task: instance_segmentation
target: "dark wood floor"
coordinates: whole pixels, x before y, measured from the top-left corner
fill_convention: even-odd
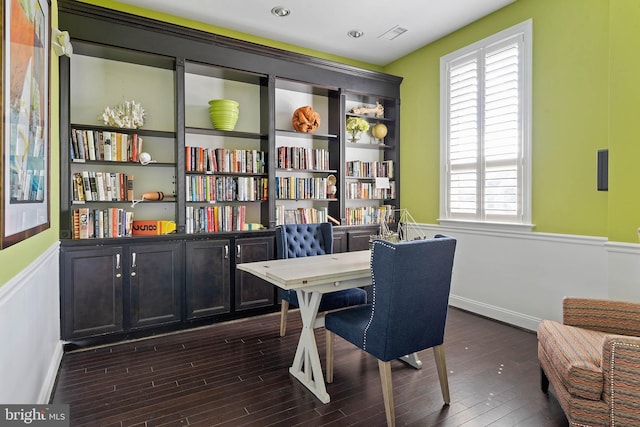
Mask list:
[[[298,312],[289,315],[289,334],[281,339],[278,334],[278,313],[164,336],[65,354],[51,403],[70,403],[71,425],[116,426],[358,426],[374,427],[386,425],[376,359],[336,337],[334,382],[326,387],[332,402],[324,405],[287,373],[293,359],[300,325]],[[392,371],[397,424],[405,426],[567,426],[567,421],[554,397],[545,395],[540,391],[535,334],[451,308],[448,318],[445,343],[452,403],[444,407],[431,350],[419,353],[424,365],[423,370],[416,370],[400,362],[393,362]],[[324,367],[324,329],[316,332]]]

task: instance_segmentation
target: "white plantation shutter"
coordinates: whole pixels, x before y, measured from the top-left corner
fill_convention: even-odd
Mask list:
[[[495,37],[442,58],[442,94],[443,116],[442,124],[443,182],[441,215],[443,219],[457,219],[479,221],[521,223],[530,220],[527,201],[529,197],[529,170],[528,127],[529,96],[524,72],[527,58],[524,33],[520,30],[496,40]]]

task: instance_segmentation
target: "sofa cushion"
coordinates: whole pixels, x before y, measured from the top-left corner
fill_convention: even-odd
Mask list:
[[[602,343],[605,333],[561,324],[550,320],[543,320],[540,324],[538,331],[538,340],[549,359],[557,377],[561,379],[562,384],[570,394],[592,400],[600,400],[603,392],[603,376],[601,364],[602,356]]]

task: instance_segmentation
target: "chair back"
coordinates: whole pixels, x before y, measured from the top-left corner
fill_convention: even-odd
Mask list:
[[[372,246],[371,265],[373,299],[370,320],[364,331],[364,349],[379,359],[387,361],[428,348],[443,344],[456,241],[453,237],[437,236],[432,239],[392,243],[381,240],[374,241]]]
[[[329,254],[333,253],[333,230],[331,224],[327,223],[297,224],[289,224],[281,225],[276,227],[276,253],[278,259],[292,258],[319,255]]]

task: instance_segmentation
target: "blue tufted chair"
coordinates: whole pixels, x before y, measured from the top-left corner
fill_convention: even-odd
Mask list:
[[[329,313],[325,317],[325,327],[327,331],[327,382],[333,382],[333,343],[336,334],[377,358],[380,372],[387,424],[392,427],[395,423],[390,360],[428,348],[433,348],[442,393],[445,403],[449,404],[450,400],[443,344],[456,240],[446,236],[437,236],[432,239],[392,243],[380,240],[373,241],[371,260],[372,290],[372,302],[366,305]]]
[[[290,224],[278,226],[276,230],[276,251],[278,259],[302,257],[329,254],[333,253],[333,231],[331,223],[314,223],[312,224]],[[318,311],[322,312],[367,303],[366,291],[358,288],[333,292],[323,295]],[[280,336],[284,336],[286,332],[286,320],[289,306],[299,307],[296,291],[280,290],[282,300]]]

